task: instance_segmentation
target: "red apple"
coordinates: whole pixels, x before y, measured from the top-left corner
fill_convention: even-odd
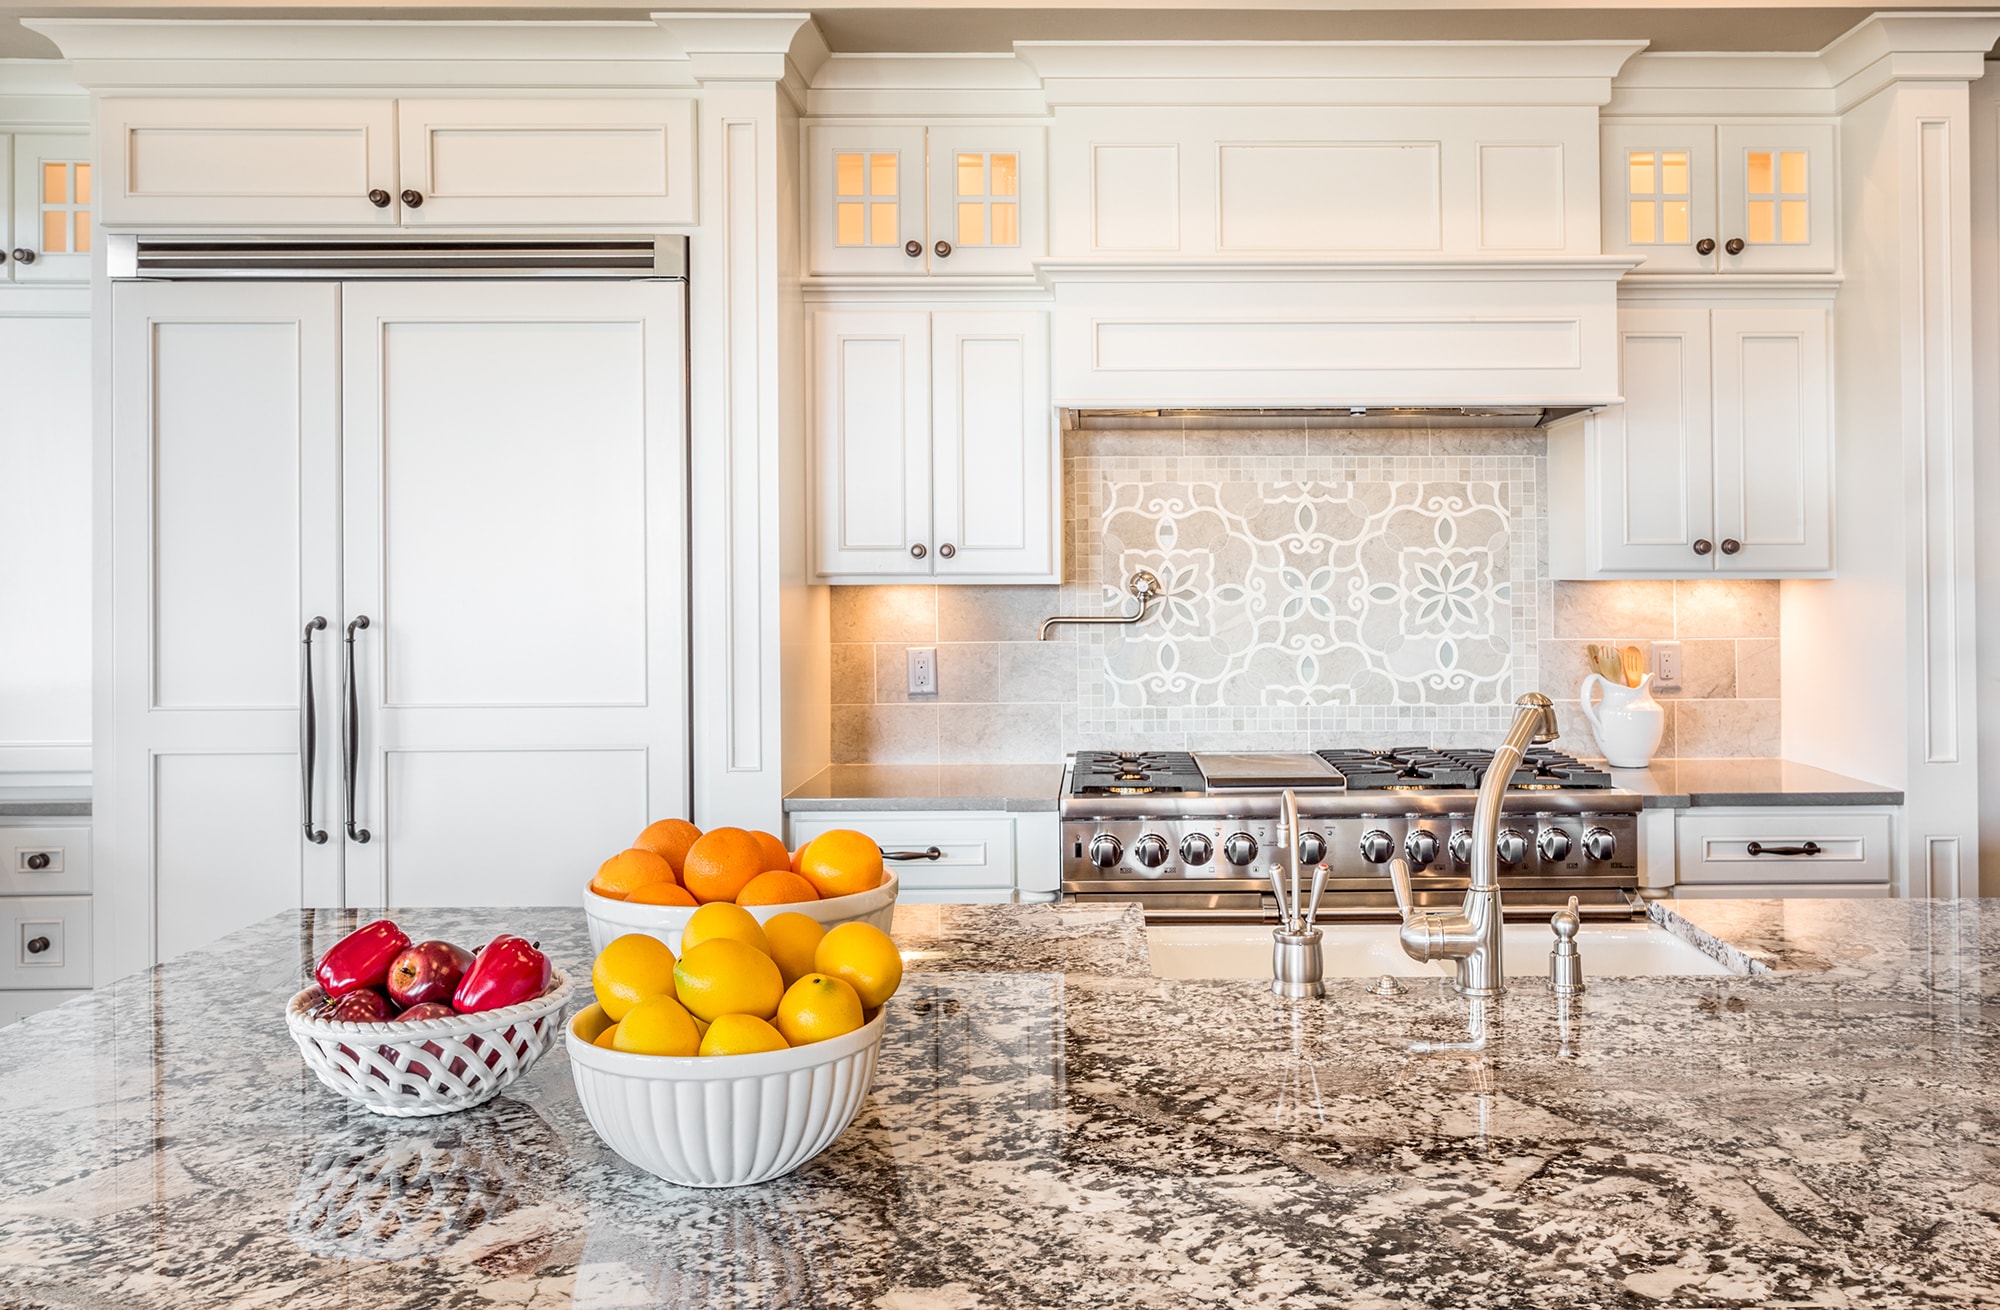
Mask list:
[[[322,1017],[341,1022],[370,1023],[387,1022],[390,1014],[390,1006],[384,995],[370,987],[348,992],[337,1000],[323,1012]]]
[[[446,941],[430,940],[407,946],[396,955],[389,966],[385,985],[389,999],[399,1007],[413,1007],[429,1002],[449,1001],[474,959],[472,954]]]
[[[381,987],[396,956],[409,945],[409,938],[391,921],[381,920],[370,923],[348,935],[326,952],[315,970],[316,981],[329,997],[340,998],[360,989]]]
[[[453,1008],[462,1014],[487,1011],[521,1003],[541,996],[548,986],[551,976],[551,962],[533,944],[516,936],[502,934],[481,950],[459,984],[452,998]]]
[[[448,1003],[440,1001],[426,1001],[411,1006],[397,1013],[391,1021],[398,1022],[456,1017],[456,1013]]]

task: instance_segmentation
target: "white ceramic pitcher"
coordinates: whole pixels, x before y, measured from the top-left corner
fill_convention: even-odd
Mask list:
[[[1626,687],[1592,672],[1584,678],[1578,700],[1609,766],[1621,768],[1647,768],[1664,732],[1664,710],[1648,691],[1652,673],[1643,675],[1637,687]],[[1602,704],[1592,704],[1593,683],[1602,687]]]

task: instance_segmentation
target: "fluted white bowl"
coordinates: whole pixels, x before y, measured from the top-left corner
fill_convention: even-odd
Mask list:
[[[611,941],[626,934],[641,933],[657,938],[678,955],[683,932],[696,907],[634,904],[600,895],[585,888],[584,903],[593,952],[601,952]],[[891,870],[882,885],[865,892],[808,902],[745,907],[760,923],[782,913],[797,912],[819,921],[826,929],[848,922],[867,922],[887,933],[890,929],[900,881]]]
[[[790,1173],[829,1147],[855,1118],[871,1086],[885,1027],[881,1011],[853,1033],[788,1050],[746,1055],[677,1058],[639,1055],[598,1047],[580,1037],[574,1022],[566,1027],[566,1046],[579,1099],[590,1124],[602,1140],[628,1162],[682,1187],[718,1188],[758,1184]]]

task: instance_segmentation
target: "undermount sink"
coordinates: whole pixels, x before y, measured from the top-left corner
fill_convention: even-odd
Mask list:
[[[1148,949],[1154,976],[1187,979],[1235,979],[1270,978],[1272,966],[1271,924],[1156,924],[1147,924]],[[1667,977],[1732,975],[1732,970],[1656,924],[1641,921],[1628,923],[1584,923],[1577,938],[1586,980],[1595,977]],[[1401,948],[1394,923],[1321,924],[1325,977],[1425,977],[1453,975],[1456,966],[1450,961],[1423,963],[1410,959]],[[1544,977],[1554,936],[1546,922],[1518,922],[1504,925],[1504,956],[1510,978]]]

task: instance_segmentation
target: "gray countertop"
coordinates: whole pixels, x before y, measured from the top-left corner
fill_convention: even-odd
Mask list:
[[[0,817],[86,817],[92,814],[92,789],[87,786],[40,787],[11,785],[0,785]]]
[[[1654,912],[1672,930],[1776,972],[1703,978],[1593,979],[1585,996],[1560,1003],[1520,975],[1505,1001],[1476,1008],[1430,978],[1381,998],[1344,979],[1320,1002],[1275,999],[1262,982],[1178,982],[1148,975],[1142,922],[1129,907],[899,907],[894,931],[911,960],[861,1116],[833,1147],[787,1179],[719,1193],[681,1190],[629,1168],[599,1143],[583,1119],[560,1046],[502,1098],[463,1115],[395,1123],[350,1108],[306,1073],[279,1016],[315,952],[356,921],[354,912],[279,915],[176,961],[0,1031],[0,1301],[10,1307],[286,1306],[290,1310],[497,1305],[783,1307],[1455,1307],[1990,1306],[2000,1302],[2000,1004],[2000,902],[1895,901],[1663,902]],[[399,912],[410,932],[478,942],[502,927],[535,935],[574,974],[589,958],[580,911]]]
[[[1045,763],[959,765],[836,765],[826,768],[787,795],[783,803],[785,812],[891,810],[982,810],[1028,812],[1056,811],[1064,765]]]
[[[1646,808],[1754,806],[1902,805],[1905,795],[1899,790],[1850,778],[1820,768],[1781,759],[1661,759],[1645,770],[1610,770],[1617,784],[1647,796]]]

